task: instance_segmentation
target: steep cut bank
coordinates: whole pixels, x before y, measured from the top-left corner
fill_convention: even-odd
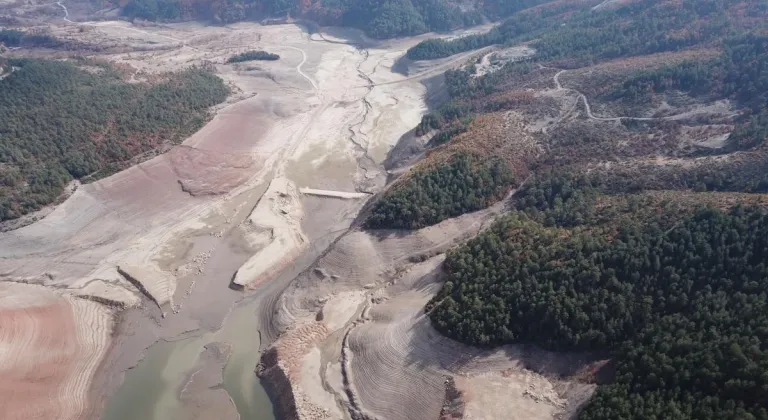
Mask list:
[[[439,418],[446,409],[446,377],[454,378],[467,418],[498,418],[499,413],[515,412],[519,419],[545,419],[576,412],[594,391],[594,386],[570,378],[595,361],[589,355],[548,353],[532,347],[512,346],[495,351],[486,351],[463,345],[441,336],[430,325],[422,307],[440,290],[442,279],[440,267],[443,259],[439,254],[483,230],[505,207],[503,202],[482,211],[447,220],[431,227],[416,231],[349,232],[342,237],[280,296],[274,321],[282,333],[276,342],[263,353],[260,375],[270,386],[282,415],[292,419],[420,419]]]
[[[285,178],[274,178],[268,188],[244,223],[249,233],[246,239],[252,243],[259,244],[263,247],[242,266],[238,270],[233,280],[233,284],[238,287],[256,287],[260,283],[280,272],[299,255],[308,244],[308,240],[303,233],[300,226],[300,221],[303,217],[303,211],[296,186],[289,180]]]

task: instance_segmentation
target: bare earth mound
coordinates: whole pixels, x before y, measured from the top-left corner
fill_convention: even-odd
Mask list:
[[[515,412],[519,419],[549,419],[556,415],[567,417],[576,412],[594,391],[594,386],[569,379],[593,359],[586,355],[553,353],[526,346],[509,346],[493,351],[484,351],[457,343],[440,335],[431,326],[422,308],[440,288],[442,256],[433,257],[422,263],[413,263],[441,252],[467,237],[475,234],[505,205],[501,203],[489,209],[449,220],[432,227],[413,232],[351,232],[343,237],[307,272],[298,278],[281,297],[275,322],[284,333],[262,358],[261,377],[268,382],[282,417],[292,419],[358,418],[375,419],[434,419],[459,414],[467,418],[510,418],[504,413]]]

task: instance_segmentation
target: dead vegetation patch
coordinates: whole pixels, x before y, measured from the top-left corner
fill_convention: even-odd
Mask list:
[[[526,176],[528,172],[528,162],[541,152],[539,144],[535,135],[527,130],[527,120],[517,111],[502,111],[488,114],[482,114],[472,121],[467,131],[458,135],[447,145],[440,147],[428,152],[426,158],[419,165],[419,169],[425,170],[446,161],[452,156],[461,152],[476,154],[485,158],[500,157],[512,168],[514,172],[522,177]]]

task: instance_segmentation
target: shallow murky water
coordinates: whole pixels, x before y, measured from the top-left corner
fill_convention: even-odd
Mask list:
[[[224,371],[224,387],[234,402],[240,415],[241,420],[275,420],[272,404],[254,371],[260,357],[260,341],[254,313],[256,301],[233,310],[223,328],[217,334],[216,340],[227,342],[233,345],[232,353]]]
[[[148,349],[144,358],[137,366],[126,372],[123,386],[109,399],[103,416],[103,420],[133,420],[144,419],[151,420],[170,419],[174,418],[173,413],[179,404],[177,397],[185,375],[194,365],[204,342],[203,336],[174,342],[160,341]]]
[[[232,344],[232,352],[224,371],[224,387],[234,402],[242,420],[275,420],[272,405],[254,370],[260,356],[260,344],[257,321],[253,311],[259,301],[252,301],[247,304],[236,307],[229,316],[223,328],[217,332],[172,342],[159,341],[148,349],[144,358],[136,367],[126,372],[124,382],[117,392],[109,398],[102,420],[172,420],[178,418],[181,406],[178,396],[190,371],[194,368],[201,351],[206,344],[216,341]]]

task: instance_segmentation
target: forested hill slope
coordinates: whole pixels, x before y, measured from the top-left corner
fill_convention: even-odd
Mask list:
[[[425,159],[399,177],[371,208],[367,228],[420,228],[491,203],[515,187],[517,192],[505,203],[511,210],[492,227],[446,255],[444,289],[424,308],[438,331],[456,340],[483,347],[511,344],[534,345],[556,351],[585,351],[609,357],[616,372],[569,379],[584,381],[606,380],[577,417],[583,420],[677,419],[686,420],[768,420],[768,158],[768,3],[757,0],[628,0],[597,8],[593,2],[555,2],[516,12],[491,32],[461,38],[425,41],[408,52],[411,59],[433,59],[467,51],[476,51],[462,67],[444,74],[449,100],[426,115],[415,131],[425,137]],[[456,165],[469,154],[468,165]]]
[[[726,0],[667,2],[636,0],[595,10],[591,2],[553,2],[517,12],[491,32],[454,39],[425,41],[408,51],[409,56],[422,59],[434,58],[486,46],[493,48],[477,54],[461,68],[444,73],[449,100],[425,116],[415,133],[432,136],[427,143],[429,157],[397,181],[372,208],[368,228],[418,228],[486,206],[522,181],[531,170],[574,165],[577,172],[596,164],[625,172],[620,179],[610,178],[623,188],[684,188],[760,192],[768,185],[762,146],[768,132],[768,6],[759,0]],[[467,192],[460,175],[468,174],[475,184],[481,165],[434,180],[438,172],[455,166],[448,156],[454,152],[476,154],[476,161],[486,164],[485,159],[504,157],[511,176],[488,177],[481,187]],[[751,153],[710,162],[693,157],[745,151]],[[678,159],[675,165],[649,165],[652,159]],[[526,151],[513,158],[508,151]],[[647,170],[638,171],[635,165],[647,165]],[[528,49],[529,55],[519,56],[521,49]]]
[[[446,285],[429,307],[434,326],[451,338],[484,346],[507,343],[534,343],[549,349],[611,351],[617,365],[616,382],[602,387],[578,418],[588,420],[669,418],[679,420],[768,419],[768,299],[768,272],[765,265],[768,249],[768,214],[758,208],[707,209],[673,212],[682,202],[662,201],[651,195],[634,196],[633,202],[659,206],[645,219],[632,214],[632,205],[624,206],[628,217],[611,217],[606,225],[599,223],[606,199],[558,193],[551,206],[545,201],[533,218],[512,214],[446,258],[448,276]],[[571,216],[563,218],[573,227],[565,228],[559,223],[564,213]],[[551,185],[534,187],[552,193]],[[571,192],[580,187],[573,183],[567,187]],[[707,197],[716,204],[722,196]],[[614,206],[621,207],[620,201],[610,198]]]
[[[164,75],[160,81],[152,83],[130,83],[108,63],[87,60],[59,61],[36,59],[8,59],[8,64],[15,69],[0,82],[0,194],[0,221],[17,217],[53,202],[69,181],[86,177],[93,178],[109,175],[123,168],[133,158],[163,145],[177,143],[198,129],[208,120],[208,108],[225,100],[229,92],[221,79],[202,69],[194,68],[182,72]]]
[[[219,21],[227,23],[251,19],[278,18],[289,17],[310,19],[322,25],[348,26],[361,29],[374,38],[387,38],[419,34],[431,31],[445,31],[478,24],[487,19],[499,19],[523,9],[547,2],[552,0],[477,0],[461,3],[449,0],[227,0],[131,0],[123,5],[123,14],[130,18],[157,20],[199,19]]]
[[[408,51],[408,57],[415,60],[435,59],[491,45],[529,41],[540,57],[550,59],[569,59],[569,66],[580,66],[586,62],[632,55],[640,55],[663,51],[673,51],[710,42],[716,43],[726,37],[764,26],[768,5],[763,0],[685,0],[677,2],[664,2],[653,0],[634,0],[620,3],[615,7],[595,10],[590,2],[577,1],[569,2],[551,2],[540,7],[523,10],[512,15],[497,27],[485,33],[449,40],[432,39],[422,42]]]

